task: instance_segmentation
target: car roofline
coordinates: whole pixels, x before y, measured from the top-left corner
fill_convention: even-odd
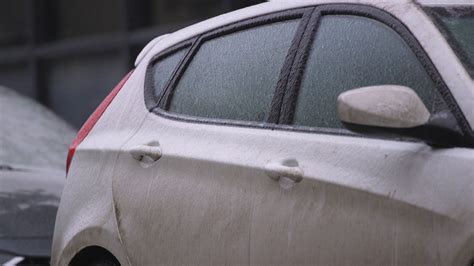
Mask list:
[[[471,0],[416,0],[415,3],[417,3],[423,6],[460,6],[460,5],[464,6],[468,5],[470,6],[474,6],[474,2]]]
[[[474,5],[474,2],[471,0],[393,0],[393,3],[406,3],[408,2],[417,3],[421,5],[429,5],[437,6],[444,5],[442,6],[449,5]],[[268,2],[275,3],[284,3],[288,1],[289,0],[268,0]],[[357,3],[360,1],[356,0],[348,0],[347,3]],[[315,1],[307,0],[296,0],[299,1],[303,2],[305,1],[309,1],[313,2]]]
[[[265,2],[259,4],[236,10],[213,17],[183,28],[182,29],[159,36],[153,39],[144,47],[136,58],[134,64],[135,67],[137,67],[157,45],[167,39],[172,39],[176,36],[178,36],[184,32],[195,30],[202,28],[208,28],[212,24],[216,24],[216,26],[221,26],[232,22],[232,20],[224,19],[227,16],[234,16],[237,14],[244,19],[246,16],[241,14],[248,13],[249,9],[253,11],[249,13],[260,13],[259,11],[255,12],[255,7],[259,7],[260,11],[263,9],[270,9],[270,12],[280,11],[295,8],[304,8],[310,6],[324,4],[362,4],[376,6],[386,4],[393,4],[394,1],[398,4],[414,4],[413,0],[291,0],[293,1],[283,0],[273,0]],[[199,29],[198,34],[202,33]]]

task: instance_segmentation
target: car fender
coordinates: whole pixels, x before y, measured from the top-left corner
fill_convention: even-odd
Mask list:
[[[122,265],[130,265],[123,249],[117,234],[116,235],[115,230],[111,231],[104,227],[88,227],[76,233],[62,251],[59,255],[59,261],[53,262],[52,260],[52,265],[68,265],[73,258],[82,250],[87,247],[94,246],[99,246],[107,250],[113,254],[120,263]]]

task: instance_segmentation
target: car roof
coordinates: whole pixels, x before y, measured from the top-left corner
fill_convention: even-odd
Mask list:
[[[267,9],[269,12],[308,6],[324,4],[356,4],[369,5],[387,10],[394,8],[396,6],[412,5],[433,6],[471,5],[474,5],[474,0],[269,0],[269,1],[237,10],[211,18],[189,26],[175,32],[159,36],[154,39],[145,46],[137,57],[135,63],[136,67],[139,63],[152,48],[161,40],[165,39],[164,36],[171,37],[175,36],[179,33],[186,31],[193,31],[199,28],[205,24],[216,24],[224,25],[223,21],[230,21],[233,19],[224,19],[224,17],[245,17],[245,13],[250,14],[250,11]]]
[[[474,2],[471,0],[413,0],[417,3],[422,5],[433,6],[438,6],[443,5],[441,6],[454,5],[474,5]]]
[[[423,5],[474,5],[474,2],[471,0],[392,0],[389,2],[396,3],[408,3],[406,2],[417,3]],[[281,3],[287,2],[290,0],[268,0],[268,2]],[[348,0],[343,2],[347,3],[360,3],[360,1],[358,0]],[[303,2],[305,1],[313,3],[317,2],[318,1],[310,0],[295,0],[298,1]],[[326,3],[328,3],[325,1],[320,1]]]
[[[157,37],[148,43],[142,50],[137,57],[134,65],[138,66],[139,64],[154,47],[159,46],[162,41],[165,40],[169,41],[176,38],[180,38],[179,36],[189,35],[189,33],[196,34],[196,35],[212,29],[213,28],[231,23],[241,19],[246,19],[266,13],[276,12],[289,9],[300,8],[323,4],[360,4],[369,5],[377,7],[400,5],[413,4],[413,0],[290,0],[271,0],[273,1],[266,2],[240,9],[211,18],[189,26],[168,34],[162,35]]]

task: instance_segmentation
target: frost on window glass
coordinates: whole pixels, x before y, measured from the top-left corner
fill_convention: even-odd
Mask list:
[[[426,7],[425,9],[432,18],[443,34],[448,42],[464,65],[469,74],[474,78],[474,6],[451,5],[447,6]]]
[[[200,117],[250,121],[263,121],[269,109],[280,71],[298,25],[298,19],[289,21],[279,22],[240,31],[212,39],[202,44],[177,85],[169,108],[170,112]]]
[[[183,49],[166,56],[159,61],[153,66],[154,94],[157,98],[161,93],[169,80],[173,72],[182,58],[183,58],[187,50],[188,49]]]
[[[297,125],[330,128],[344,128],[337,116],[337,98],[340,93],[355,88],[374,85],[402,85],[412,88],[419,96],[430,111],[443,104],[434,84],[413,52],[400,36],[386,25],[372,19],[361,17],[345,15],[324,16],[315,37],[304,74],[296,105],[293,123]]]

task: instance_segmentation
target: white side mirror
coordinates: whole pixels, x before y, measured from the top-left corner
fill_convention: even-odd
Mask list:
[[[365,87],[349,90],[339,95],[337,101],[337,107],[339,118],[343,122],[359,125],[372,126],[390,128],[410,128],[420,126],[425,124],[429,121],[430,113],[427,109],[422,101],[413,90],[405,86],[389,85],[380,85],[378,86]]]

